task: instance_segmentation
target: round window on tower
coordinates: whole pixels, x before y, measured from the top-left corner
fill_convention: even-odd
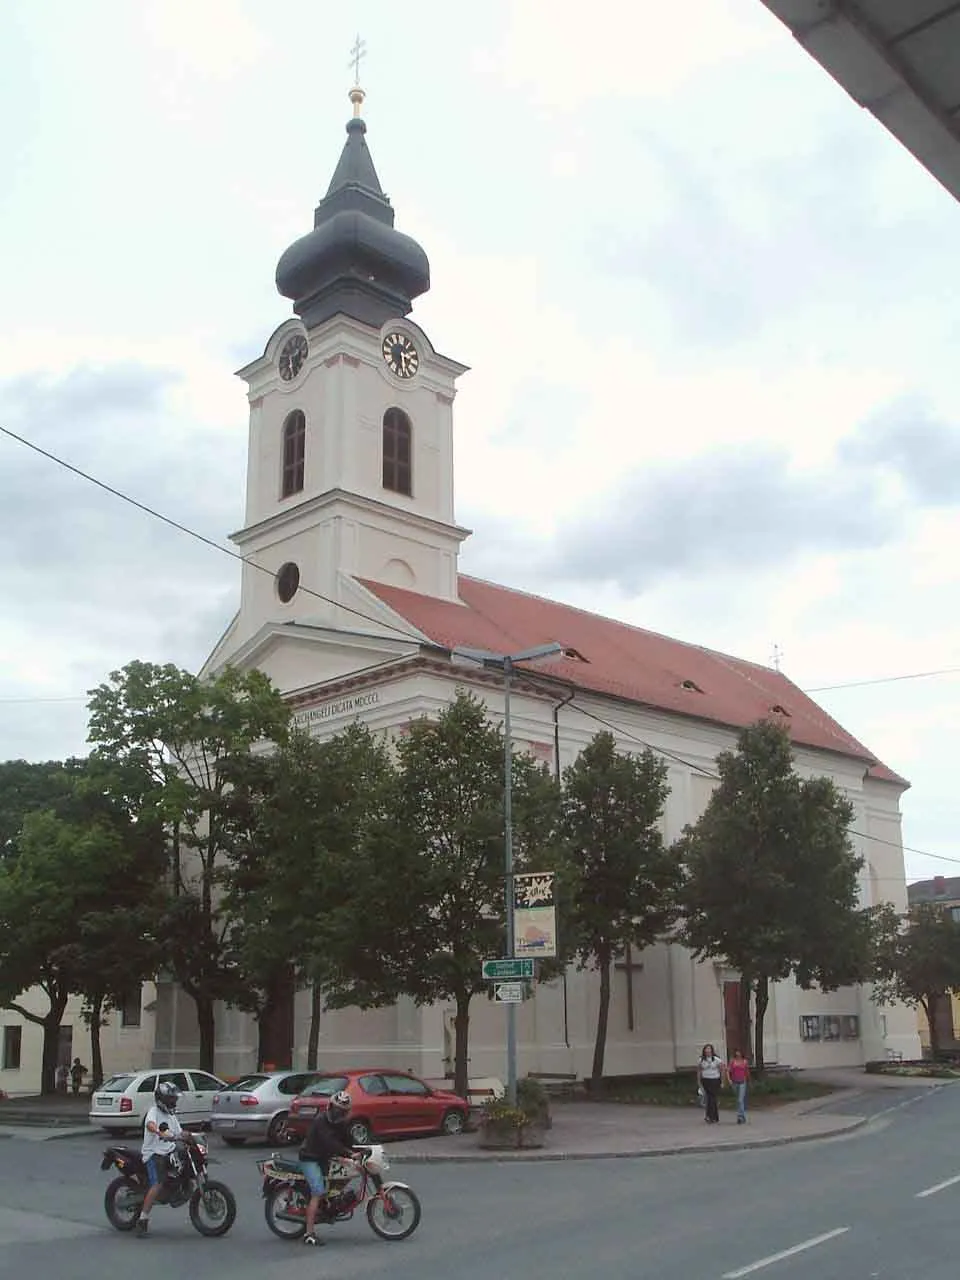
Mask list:
[[[300,582],[300,574],[298,566],[292,562],[287,562],[281,567],[276,576],[275,583],[278,596],[281,602],[285,604],[290,602],[298,590]]]

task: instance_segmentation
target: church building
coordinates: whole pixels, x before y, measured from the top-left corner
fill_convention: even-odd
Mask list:
[[[290,700],[297,721],[318,735],[333,735],[357,718],[388,735],[401,735],[417,717],[436,715],[463,687],[482,697],[494,719],[504,714],[503,677],[451,653],[464,646],[508,655],[537,645],[560,644],[564,656],[538,667],[535,680],[516,671],[511,702],[513,741],[560,774],[601,728],[610,729],[623,752],[650,746],[668,762],[670,788],[663,833],[671,840],[703,812],[716,782],[716,756],[734,746],[740,728],[773,715],[789,728],[802,774],[829,776],[855,806],[854,841],[864,857],[862,901],[907,907],[899,802],[907,784],[779,672],[458,572],[458,551],[470,532],[456,522],[454,482],[455,395],[466,365],[440,352],[411,317],[414,301],[431,287],[427,254],[397,228],[368,148],[360,88],[354,88],[345,144],[310,231],[282,253],[275,275],[294,312],[239,375],[247,384],[250,416],[245,515],[233,542],[244,556],[239,611],[203,667],[206,675],[230,666],[263,670]],[[698,962],[679,945],[660,945],[622,958],[615,971],[605,1068],[609,1075],[670,1071],[694,1064],[705,1041],[730,1050],[742,1044],[736,974],[718,962]],[[802,991],[789,981],[774,986],[767,1018],[766,1060],[799,1067],[853,1065],[894,1052],[919,1056],[916,1016],[906,1006],[877,1007],[868,988]],[[437,1079],[453,1072],[453,1008],[401,1002],[387,1009],[329,1011],[322,1017],[320,1067],[377,1061]],[[598,975],[570,969],[565,977],[541,986],[517,1010],[519,1070],[589,1075],[598,1007]],[[195,1064],[198,1042],[193,1002],[167,982],[157,991],[155,1062]],[[471,1004],[470,1075],[504,1076],[505,1008],[479,998]],[[256,1029],[246,1013],[219,1010],[216,1069],[223,1075],[241,1074],[256,1066]],[[310,999],[304,991],[296,997],[291,1047],[294,1066],[305,1063]]]

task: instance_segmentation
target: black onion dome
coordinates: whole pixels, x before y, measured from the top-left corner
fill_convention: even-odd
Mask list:
[[[275,273],[278,292],[293,301],[295,311],[309,328],[341,312],[369,324],[378,326],[389,319],[410,312],[413,299],[430,289],[429,262],[422,248],[410,237],[394,230],[394,211],[382,189],[365,139],[366,125],[358,116],[347,123],[347,139],[326,195],[315,210],[314,229],[289,247],[281,256]]]

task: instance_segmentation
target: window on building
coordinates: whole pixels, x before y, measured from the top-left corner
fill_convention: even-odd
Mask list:
[[[121,1019],[121,1026],[125,1028],[139,1028],[141,1024],[141,988],[139,985],[125,995],[120,1007]]]
[[[3,1027],[2,1064],[2,1070],[20,1070],[21,1062],[22,1036],[22,1026],[7,1026]]]
[[[282,474],[281,497],[285,498],[303,490],[304,485],[305,435],[306,429],[305,416],[301,410],[294,410],[284,421],[282,432]]]
[[[383,421],[383,487],[397,493],[412,495],[412,427],[409,417],[399,408],[391,408],[386,411]]]

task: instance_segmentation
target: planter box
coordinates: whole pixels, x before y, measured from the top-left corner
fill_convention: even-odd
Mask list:
[[[513,1125],[486,1121],[479,1125],[479,1147],[487,1149],[531,1149],[543,1147],[545,1142],[545,1131],[543,1125],[532,1123],[519,1128]]]

